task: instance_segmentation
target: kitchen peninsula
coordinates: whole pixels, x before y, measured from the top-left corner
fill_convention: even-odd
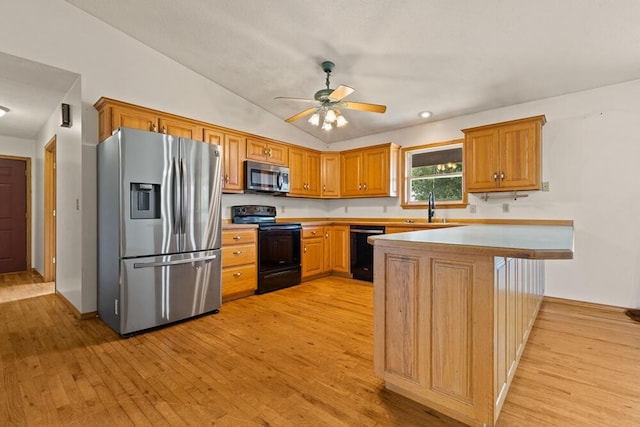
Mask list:
[[[566,225],[478,225],[383,235],[368,238],[374,246],[374,368],[376,375],[384,379],[387,388],[468,424],[482,426],[495,424],[544,295],[544,260],[573,258],[573,226],[569,220]]]

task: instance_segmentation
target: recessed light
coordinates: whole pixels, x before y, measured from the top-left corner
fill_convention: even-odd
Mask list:
[[[4,116],[4,115],[10,111],[9,109],[3,106],[0,106],[0,117]]]
[[[427,118],[431,116],[433,114],[429,111],[423,111],[418,114],[421,118]]]

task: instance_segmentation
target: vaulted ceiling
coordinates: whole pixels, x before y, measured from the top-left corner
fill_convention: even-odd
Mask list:
[[[291,124],[329,143],[472,113],[640,78],[640,2],[636,0],[508,0],[327,0],[323,1],[297,0],[258,1],[254,0],[194,0],[179,2],[172,0],[66,0],[78,7],[282,119],[308,108],[310,104],[274,99],[279,96],[311,99],[316,91],[325,87],[325,75],[319,66],[322,61],[332,60],[336,65],[331,77],[332,89],[342,83],[356,89],[346,100],[387,105],[386,114],[342,110],[349,123],[346,127],[326,132],[302,119]],[[421,119],[417,114],[425,109],[434,113],[430,119]]]

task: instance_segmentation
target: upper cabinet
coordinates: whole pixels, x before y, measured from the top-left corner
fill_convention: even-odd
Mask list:
[[[467,192],[473,192],[511,191],[522,190],[539,190],[541,185],[541,129],[546,121],[545,115],[462,130],[465,134],[464,153],[465,181]]]
[[[280,165],[288,165],[288,146],[269,140],[256,137],[254,138],[247,138],[246,145],[247,143],[246,158],[252,160],[269,163]]]
[[[292,196],[317,197],[321,197],[320,179],[321,157],[320,153],[315,151],[297,147],[289,147],[289,158],[288,163],[290,170],[289,185],[290,183],[290,190],[288,194]]]
[[[371,147],[346,151],[341,152],[341,178],[340,197],[374,197],[397,196],[398,186],[397,169],[399,148],[397,144],[391,143]]]
[[[94,106],[98,110],[99,118],[99,141],[102,141],[111,135],[113,131],[121,127],[125,127],[163,133],[198,140],[202,140],[203,127],[200,123],[196,121],[178,117],[126,103],[105,98],[101,98]]]
[[[341,157],[339,152],[327,152],[321,154],[321,197],[326,198],[336,198],[340,197],[340,180],[341,172],[340,159]]]
[[[203,140],[208,143],[222,146],[223,162],[223,191],[229,193],[238,193],[243,191],[244,174],[243,163],[245,158],[246,146],[246,137],[236,134],[228,133],[212,128],[204,128],[204,139]]]

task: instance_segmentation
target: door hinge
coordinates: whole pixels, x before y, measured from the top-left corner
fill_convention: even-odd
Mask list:
[[[56,216],[56,212],[55,208],[52,212],[52,216],[55,217]]]
[[[56,262],[56,258],[54,257],[52,257],[52,264],[55,264]]]

